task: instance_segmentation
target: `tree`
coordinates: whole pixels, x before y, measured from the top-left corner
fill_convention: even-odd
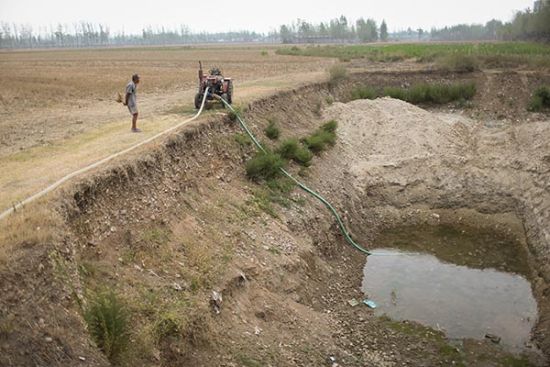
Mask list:
[[[293,37],[293,35],[291,31],[288,26],[284,25],[283,24],[280,28],[280,35],[282,42],[283,43],[287,44],[288,43],[292,43]]]
[[[381,41],[386,42],[388,39],[388,34],[387,25],[385,21],[384,19],[380,27],[380,37]]]

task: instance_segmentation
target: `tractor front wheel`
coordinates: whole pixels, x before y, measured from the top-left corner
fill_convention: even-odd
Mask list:
[[[196,109],[200,109],[203,95],[201,93],[197,93],[195,96],[194,103]]]

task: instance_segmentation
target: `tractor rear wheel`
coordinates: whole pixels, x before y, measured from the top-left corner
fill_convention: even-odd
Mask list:
[[[196,109],[200,109],[202,100],[202,95],[201,93],[197,93],[195,96],[194,103]]]
[[[222,99],[226,102],[230,104],[230,102],[228,98],[229,98],[227,93],[223,93],[221,96],[221,100]],[[227,108],[225,104],[222,103],[224,108]]]
[[[233,86],[232,81],[230,81],[227,94],[228,98],[228,103],[231,104],[232,104],[232,102]]]

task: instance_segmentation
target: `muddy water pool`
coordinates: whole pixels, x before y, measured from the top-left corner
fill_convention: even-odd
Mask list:
[[[530,347],[531,331],[537,321],[537,304],[532,294],[526,250],[519,242],[502,235],[497,231],[481,231],[476,229],[441,226],[398,227],[383,233],[377,238],[375,255],[369,257],[365,266],[362,288],[366,295],[377,303],[376,313],[386,315],[395,320],[412,320],[445,332],[449,338],[456,339],[468,338],[483,339],[489,337],[511,351],[520,351]]]

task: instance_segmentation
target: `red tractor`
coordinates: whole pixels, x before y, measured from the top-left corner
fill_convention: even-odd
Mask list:
[[[232,103],[233,84],[231,78],[226,78],[222,76],[221,70],[215,67],[211,69],[209,75],[204,75],[201,62],[199,60],[199,66],[200,66],[198,74],[199,80],[199,85],[198,92],[195,96],[194,103],[196,109],[200,108],[206,89],[210,88],[206,97],[207,102],[215,99],[213,95],[216,95],[223,99],[230,104]]]

